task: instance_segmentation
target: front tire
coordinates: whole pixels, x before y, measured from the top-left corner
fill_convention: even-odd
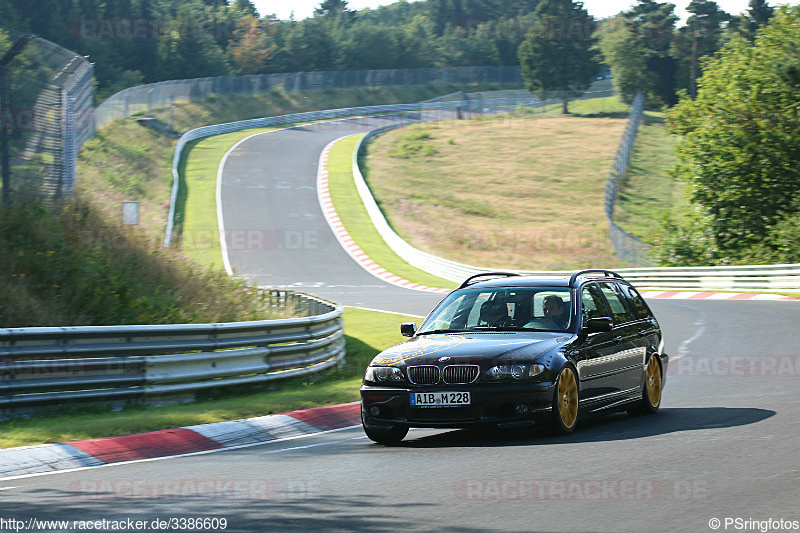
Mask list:
[[[554,388],[554,393],[552,405],[552,415],[551,426],[554,431],[559,434],[568,434],[573,432],[576,426],[578,415],[578,390],[577,381],[574,370],[569,366],[565,366],[560,373]]]
[[[364,422],[362,414],[362,426],[364,431],[368,438],[377,443],[387,445],[397,444],[403,440],[409,431],[409,427],[401,424],[397,424],[388,428],[382,428],[368,427]]]

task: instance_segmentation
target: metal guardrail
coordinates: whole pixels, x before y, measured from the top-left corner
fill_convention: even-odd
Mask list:
[[[205,389],[257,383],[319,372],[337,365],[345,356],[342,307],[307,295],[285,291],[272,291],[274,305],[309,315],[296,318],[233,323],[120,326],[42,327],[0,329],[0,410],[79,400],[90,400],[107,402],[147,399],[171,394],[193,392]]]
[[[781,265],[762,265],[698,267],[641,268],[621,269],[616,270],[635,285],[666,289],[724,290],[749,291],[782,291],[795,292],[800,291],[800,264],[785,264]]]

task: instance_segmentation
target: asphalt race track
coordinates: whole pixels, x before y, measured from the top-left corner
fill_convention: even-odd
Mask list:
[[[356,264],[340,244],[322,214],[317,193],[317,170],[321,152],[332,140],[358,133],[363,133],[400,120],[396,114],[385,118],[356,118],[285,129],[254,136],[241,143],[227,158],[222,174],[221,199],[225,231],[228,235],[230,264],[234,272],[260,286],[283,287],[310,293],[344,305],[389,310],[415,315],[426,315],[443,295],[405,289],[383,281]]]
[[[800,302],[652,300],[651,305],[662,326],[671,360],[661,409],[656,415],[635,417],[622,414],[580,421],[580,428],[570,436],[556,438],[539,429],[522,431],[412,430],[399,447],[377,446],[354,428],[219,452],[0,480],[0,519],[143,521],[198,518],[226,519],[225,531],[551,531],[699,531],[778,531],[779,520],[789,521],[788,530],[800,530],[800,333]],[[243,143],[225,167],[223,191],[226,227],[275,233],[275,246],[267,251],[233,250],[230,258],[236,272],[262,283],[296,287],[343,303],[424,315],[440,296],[389,286],[357,266],[326,234],[313,187],[320,150],[332,139],[374,127],[358,120],[333,130],[302,128],[261,135]],[[298,247],[290,231],[316,232],[316,243]],[[218,522],[193,530],[223,531]],[[79,531],[72,523],[55,531]]]

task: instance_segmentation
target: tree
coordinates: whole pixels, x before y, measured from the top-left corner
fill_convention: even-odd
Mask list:
[[[676,60],[672,54],[672,46],[675,36],[675,26],[679,19],[674,12],[675,6],[671,3],[661,3],[650,0],[641,0],[629,11],[622,13],[627,25],[632,28],[635,36],[646,49],[650,51],[647,61],[647,70],[655,75],[653,94],[647,94],[649,102],[654,105],[661,103],[672,105],[677,102],[675,79],[678,66]]]
[[[757,30],[761,27],[767,24],[774,14],[774,8],[768,5],[765,0],[750,0],[748,11],[744,14],[735,16],[731,22],[729,31],[727,37],[729,41],[733,38],[740,37],[753,41]]]
[[[703,64],[704,76],[698,80],[697,98],[693,101],[685,94],[668,115],[668,123],[673,133],[682,134],[674,175],[687,181],[691,190],[691,198],[700,212],[692,234],[705,234],[711,236],[715,262],[779,261],[797,257],[800,247],[797,238],[787,240],[787,228],[800,220],[800,121],[796,102],[800,101],[800,7],[783,7],[768,26],[759,31],[754,44],[740,39]]]
[[[235,0],[232,3],[232,7],[243,12],[252,17],[258,18],[258,13],[257,9],[253,3],[249,0]]]
[[[355,12],[347,8],[348,4],[346,0],[325,0],[315,9],[314,14],[318,16],[336,16],[342,14],[351,14]]]
[[[598,47],[602,54],[605,64],[609,66],[614,85],[624,101],[630,103],[637,92],[645,93],[647,102],[652,101],[658,81],[655,73],[648,70],[648,63],[653,52],[647,48],[642,40],[638,38],[633,28],[625,24],[623,16],[618,16],[603,23],[602,36],[599,41]]]
[[[237,72],[244,75],[267,73],[275,46],[270,43],[268,34],[255,17],[246,15],[237,22],[237,27],[234,33],[234,38],[227,48],[227,52]]]
[[[599,32],[599,49],[602,53],[604,62],[610,67],[614,83],[625,101],[631,101],[635,92],[643,92],[649,106],[673,105],[677,99],[675,92],[675,76],[677,68],[677,62],[671,53],[671,46],[678,17],[674,15],[674,5],[669,3],[660,3],[649,0],[639,0],[638,4],[631,9],[603,22]]]
[[[534,25],[517,51],[526,88],[531,92],[543,95],[552,91],[562,100],[562,111],[568,113],[568,99],[581,95],[588,88],[599,69],[593,48],[596,40],[592,37],[595,21],[580,4],[569,0],[542,0],[536,8]]]
[[[687,77],[689,93],[693,98],[697,93],[696,81],[702,74],[700,67],[700,60],[702,56],[712,55],[721,49],[723,31],[732,18],[730,14],[719,8],[718,4],[711,0],[692,0],[686,10],[692,14],[688,17],[686,26],[682,27],[678,33],[674,49],[674,56],[684,65],[683,72]]]

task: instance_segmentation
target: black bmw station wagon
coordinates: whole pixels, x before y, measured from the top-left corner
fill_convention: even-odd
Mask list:
[[[571,433],[575,428],[580,414],[618,410],[652,413],[659,409],[668,360],[659,324],[638,291],[615,272],[591,269],[563,276],[523,276],[507,273],[488,273],[470,277],[458,288],[445,297],[417,329],[414,323],[401,324],[402,335],[412,338],[378,354],[367,368],[361,390],[362,422],[368,438],[387,445],[401,441],[411,427],[454,428],[488,423],[501,427],[521,427],[545,423],[559,433]]]

